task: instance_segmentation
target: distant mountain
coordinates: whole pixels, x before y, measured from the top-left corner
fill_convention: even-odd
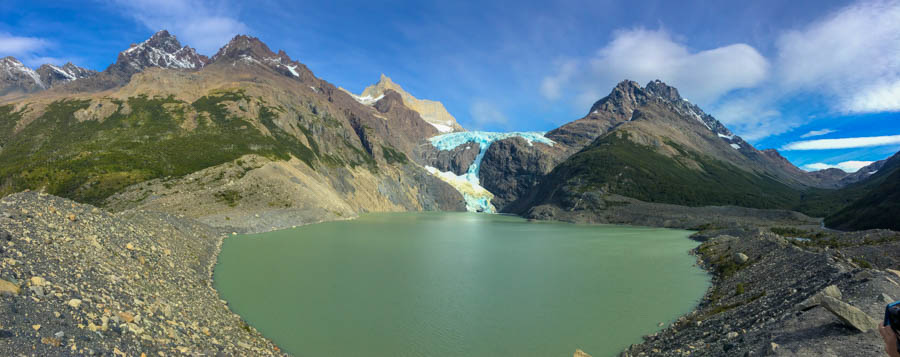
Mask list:
[[[51,87],[58,84],[70,82],[78,79],[92,77],[98,74],[98,72],[80,67],[69,62],[61,67],[50,64],[45,64],[41,66],[36,70],[44,86]]]
[[[95,76],[98,72],[80,67],[75,65],[70,62],[61,67],[50,64],[41,65],[36,71],[26,66],[14,57],[6,57],[0,60],[0,96],[18,92],[24,94],[32,93],[45,90],[55,86],[82,78]]]
[[[208,60],[164,30],[147,40],[121,53],[116,63],[100,74],[66,83],[47,95],[31,96],[0,104],[0,195],[26,189],[39,190],[84,202],[124,209],[149,205],[166,212],[180,212],[223,220],[222,212],[245,209],[234,214],[246,215],[247,209],[283,214],[288,212],[315,219],[359,212],[433,209],[452,210],[465,208],[460,194],[409,159],[414,148],[439,131],[403,103],[401,95],[389,89],[373,106],[364,105],[328,82],[316,77],[308,68],[282,51],[274,52],[257,38],[238,35]],[[224,172],[243,165],[248,166],[226,180],[219,173],[210,178],[216,189],[180,178],[203,171]],[[165,194],[146,195],[145,182],[154,182]],[[259,167],[270,171],[248,174]]]
[[[868,178],[831,193],[832,196],[851,203],[825,218],[825,223],[827,227],[843,230],[860,230],[878,228],[890,229],[900,231],[900,151],[891,158],[877,162],[877,170],[871,170],[871,166],[863,172]]]
[[[0,95],[4,95],[13,92],[23,92],[27,93],[39,91],[45,89],[46,85],[42,82],[39,74],[32,69],[27,67],[14,57],[8,56],[0,59]]]
[[[349,92],[356,100],[363,104],[372,105],[385,95],[387,91],[391,90],[399,94],[402,99],[405,106],[415,111],[427,122],[434,126],[441,133],[445,133],[459,131],[465,131],[457,122],[455,118],[448,112],[441,102],[419,99],[406,92],[401,86],[395,83],[388,77],[382,74],[378,82],[366,88],[361,95],[356,95]]]
[[[761,208],[784,208],[799,197],[801,190],[814,184],[800,170],[771,153],[762,152],[731,132],[720,122],[680,96],[677,90],[660,81],[652,81],[645,88],[632,81],[623,81],[606,97],[595,103],[587,116],[547,133],[547,137],[578,150],[553,169],[535,190],[510,206],[508,210],[521,213],[536,205],[551,204],[569,208],[590,205],[584,198],[613,194],[634,198],[644,201],[693,206],[716,205],[731,205]]]
[[[127,80],[132,75],[150,67],[155,67],[171,69],[198,70],[208,63],[209,59],[205,56],[198,54],[195,49],[188,46],[182,46],[175,36],[165,30],[161,30],[142,43],[134,44],[128,49],[119,53],[117,61],[105,71]]]

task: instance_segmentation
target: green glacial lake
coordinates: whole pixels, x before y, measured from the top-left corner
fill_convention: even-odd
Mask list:
[[[532,223],[517,217],[467,213],[415,213],[407,214],[371,214],[352,221],[332,222],[261,234],[239,236],[226,239],[215,272],[216,287],[233,310],[286,351],[297,356],[571,356],[577,347],[595,356],[613,356],[645,334],[656,332],[658,322],[670,322],[693,308],[710,284],[707,276],[686,252],[698,244],[687,238],[689,231],[619,226],[591,226],[554,223]]]

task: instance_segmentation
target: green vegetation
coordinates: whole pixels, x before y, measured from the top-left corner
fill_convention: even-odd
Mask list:
[[[819,239],[823,238],[827,236],[827,234],[821,231],[808,230],[804,230],[792,227],[771,227],[770,231],[776,234],[786,237],[802,238],[813,239]]]
[[[745,293],[744,284],[742,283],[738,283],[736,287],[736,293],[737,295],[741,295]]]
[[[865,195],[848,205],[825,219],[825,224],[830,227],[847,230],[858,230],[879,228],[900,231],[900,168],[894,168],[892,172],[888,172],[884,175],[874,178],[875,182],[865,182],[862,186],[868,189]]]
[[[851,260],[862,268],[867,269],[871,269],[873,268],[871,264],[867,261],[861,258],[852,257]]]
[[[239,192],[234,190],[224,190],[215,193],[216,200],[220,202],[226,203],[229,207],[236,207],[238,203],[242,198]]]
[[[128,112],[120,109],[104,120],[77,121],[74,112],[89,106],[89,101],[65,100],[50,103],[42,114],[13,137],[12,129],[22,116],[9,105],[0,107],[0,183],[0,196],[25,189],[44,190],[53,194],[92,204],[102,204],[104,199],[130,185],[156,178],[178,177],[206,168],[233,161],[247,154],[256,154],[276,160],[287,160],[293,155],[315,169],[318,160],[333,165],[343,165],[343,160],[320,154],[318,145],[307,128],[301,128],[312,149],[276,124],[274,110],[263,106],[258,118],[246,118],[229,112],[226,105],[232,102],[242,104],[251,100],[242,90],[216,90],[190,104],[170,97],[149,97],[143,95],[127,99]],[[185,130],[187,120],[196,120],[196,127]],[[271,135],[267,136],[253,125],[263,125]],[[361,155],[363,162],[374,162],[370,155]]]
[[[652,148],[632,142],[627,132],[620,132],[620,135],[612,134],[599,139],[586,149],[574,155],[554,170],[554,176],[561,177],[567,181],[577,183],[575,190],[582,192],[598,190],[619,194],[649,202],[667,203],[690,206],[719,205],[731,205],[761,208],[784,208],[794,203],[800,193],[770,177],[752,174],[727,163],[690,151],[672,142],[666,142],[680,152],[675,158],[664,156]],[[689,163],[696,163],[700,169],[690,167]]]
[[[382,153],[384,158],[388,164],[404,164],[408,163],[408,159],[406,155],[402,152],[398,151],[391,147],[382,145]]]

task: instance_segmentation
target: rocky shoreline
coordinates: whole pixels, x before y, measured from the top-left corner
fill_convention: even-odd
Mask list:
[[[177,215],[139,210],[113,213],[45,194],[26,192],[0,198],[0,355],[19,356],[66,355],[130,356],[211,355],[285,355],[277,347],[230,310],[213,287],[214,267],[223,243],[233,232]],[[534,218],[596,223],[627,220],[643,224],[668,227],[700,224],[692,238],[702,242],[693,252],[699,264],[713,276],[713,283],[696,309],[622,352],[621,356],[812,356],[831,355],[881,356],[881,338],[871,330],[864,332],[839,315],[853,307],[875,322],[887,301],[900,296],[900,249],[900,233],[889,231],[839,232],[816,229],[815,220],[783,212],[751,211],[753,219],[736,220],[750,211],[728,207],[691,209],[633,205],[609,205],[619,211],[593,216],[588,212],[563,212],[545,208],[535,211],[546,215]],[[656,218],[640,218],[634,213],[651,208]]]
[[[894,270],[900,261],[900,233],[888,231],[876,231],[847,233],[831,232],[827,237],[811,238],[786,237],[762,229],[740,230],[710,229],[692,236],[703,243],[692,252],[701,266],[713,275],[713,283],[696,309],[670,324],[663,331],[644,337],[644,343],[631,346],[620,356],[883,356],[883,342],[874,328],[882,316],[885,304],[900,296],[900,272]],[[869,251],[877,254],[861,253],[860,247],[875,247]],[[877,260],[875,254],[887,259]]]
[[[212,286],[211,275],[217,253],[227,235],[221,231],[190,219],[156,212],[140,211],[111,214],[96,208],[53,196],[26,191],[0,198],[0,280],[0,356],[81,356],[274,355],[285,355],[278,348],[231,311]]]

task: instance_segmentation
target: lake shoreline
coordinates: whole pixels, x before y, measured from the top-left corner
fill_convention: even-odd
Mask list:
[[[626,340],[615,337],[620,334],[611,334],[601,339],[596,330],[585,328],[576,329],[578,334],[565,334],[572,342],[590,346],[620,346],[605,354],[619,353],[619,349],[639,340],[640,335],[657,331],[656,325],[660,321],[673,321],[680,315],[693,309],[696,304],[706,291],[709,284],[708,274],[695,266],[694,259],[685,253],[697,246],[697,243],[687,238],[692,232],[651,227],[580,225],[574,225],[566,223],[536,224],[515,216],[462,213],[424,212],[426,213],[407,212],[394,214],[390,213],[376,213],[361,216],[358,223],[340,224],[329,223],[321,225],[305,225],[302,229],[307,239],[294,239],[300,231],[283,230],[272,232],[267,235],[252,235],[246,240],[229,241],[218,261],[216,268],[216,287],[232,308],[264,333],[268,331],[275,331],[271,337],[278,341],[295,341],[299,339],[286,331],[286,326],[280,321],[297,320],[285,317],[297,312],[298,316],[305,316],[315,319],[316,311],[331,311],[332,304],[326,304],[317,309],[312,301],[325,301],[311,296],[302,290],[329,291],[323,287],[316,288],[314,277],[320,275],[308,276],[304,272],[312,272],[324,269],[330,272],[326,281],[341,281],[374,294],[368,298],[374,301],[395,301],[391,291],[406,291],[405,285],[395,286],[391,279],[384,280],[375,277],[381,273],[368,273],[369,269],[363,268],[364,281],[380,281],[377,291],[363,283],[359,284],[349,282],[360,280],[344,275],[332,275],[347,269],[358,272],[353,274],[357,278],[359,270],[353,268],[355,261],[363,262],[371,260],[354,252],[360,252],[382,262],[372,267],[377,271],[428,271],[433,270],[445,272],[441,276],[456,281],[470,281],[465,271],[472,269],[485,272],[489,271],[505,276],[503,271],[524,271],[520,268],[505,268],[503,262],[522,261],[529,254],[519,249],[534,249],[538,246],[547,261],[539,267],[531,265],[525,270],[536,269],[533,279],[546,282],[538,285],[528,284],[514,284],[503,290],[519,296],[558,295],[557,298],[565,300],[569,294],[559,292],[574,290],[563,286],[574,284],[585,287],[577,296],[591,296],[605,290],[600,287],[609,285],[604,277],[610,275],[599,272],[611,271],[613,266],[630,266],[614,263],[624,259],[639,264],[649,258],[653,261],[643,264],[640,269],[627,269],[637,276],[643,276],[650,273],[649,281],[664,279],[660,284],[641,284],[635,292],[642,296],[649,297],[660,286],[678,285],[666,289],[664,296],[672,296],[672,304],[664,305],[653,305],[649,300],[642,305],[653,306],[650,311],[660,310],[660,313],[645,314],[640,318],[631,317],[624,321],[618,320],[625,317],[613,318],[604,318],[599,307],[586,315],[583,310],[572,315],[572,319],[562,317],[572,308],[566,308],[562,311],[548,310],[543,313],[544,317],[535,321],[536,326],[558,326],[556,320],[563,319],[567,321],[564,325],[579,326],[580,321],[620,321],[615,324],[626,324],[631,321],[630,327],[621,329],[621,334],[630,335]],[[404,252],[410,249],[414,251],[423,250],[430,251],[428,241],[445,248],[440,255],[431,255],[427,270],[408,266],[394,266],[391,262],[405,261],[404,257],[414,257]],[[468,253],[470,244],[484,252],[496,252],[470,262],[458,268],[444,267],[440,257],[459,256],[454,252],[457,248]],[[553,273],[563,266],[575,266],[589,256],[597,256],[600,261],[593,264],[603,268],[591,269],[592,274],[565,274]],[[479,304],[491,304],[492,298],[465,299],[452,292],[424,291],[420,293],[430,296],[439,295],[458,302],[475,301]],[[450,324],[440,326],[469,326],[466,331],[477,330],[479,323],[454,318],[449,321],[436,319],[428,324]],[[274,309],[254,305],[255,298],[251,291],[272,291],[267,298],[270,306],[280,306],[285,305],[285,309]],[[284,271],[295,265],[300,272],[285,275],[283,279],[273,275],[269,277],[275,280],[256,281],[252,278],[273,271]],[[445,351],[437,340],[426,338],[424,343],[434,355],[445,355],[453,352]],[[289,345],[281,346],[289,351],[304,350],[314,355],[322,353],[321,346]],[[481,343],[479,337],[471,336],[458,345],[474,346],[477,356],[488,351],[480,349]],[[329,237],[328,232],[341,232],[337,234],[355,238],[342,239],[336,236],[321,241],[327,249],[320,252],[313,237]],[[664,262],[671,262],[670,268],[679,267],[667,274],[652,273],[647,270]],[[346,301],[339,304],[341,306],[369,306],[364,302],[352,302],[356,300],[338,292],[332,292]],[[577,250],[585,254],[574,252],[560,255],[560,249],[571,249],[576,241],[578,245],[587,244],[592,250]],[[623,256],[617,259],[599,258],[620,250],[625,249],[634,252],[635,256]],[[509,333],[499,333],[495,341],[504,341],[501,345],[514,347],[515,343],[514,339],[500,337]],[[607,303],[615,304],[630,294],[604,294],[611,296]],[[405,349],[404,344],[384,342],[393,346],[389,350],[397,353]],[[298,292],[286,281],[304,281],[304,287]],[[551,276],[574,276],[584,276],[579,279],[546,280]],[[514,305],[529,306],[534,298],[517,299]],[[355,319],[367,322],[366,314],[363,310],[355,311]],[[483,283],[474,282],[463,290],[479,291]],[[420,237],[425,232],[443,232],[428,235],[430,239],[423,240],[413,239],[413,236]],[[510,321],[515,320],[495,316],[483,321]],[[558,353],[560,349],[549,343],[557,340],[548,340],[545,347]],[[541,289],[542,292],[526,291],[515,292],[520,286],[532,289]],[[301,306],[289,307],[281,300],[298,302]],[[379,239],[363,232],[376,232],[384,232]],[[449,227],[461,227],[466,224],[465,233],[457,232]],[[527,232],[527,235],[505,235],[501,232]],[[473,266],[469,264],[490,262],[491,269],[484,270],[488,266],[481,265]],[[677,291],[687,292],[688,299],[674,298],[683,294]],[[490,279],[491,273],[485,273],[478,280]],[[481,232],[487,235],[477,239],[471,235]],[[410,238],[396,238],[407,236],[405,228],[409,224]],[[393,311],[390,316],[405,316],[402,312]],[[595,283],[574,283],[587,278]],[[503,253],[506,258],[495,254],[510,249],[510,253]],[[453,263],[446,262],[454,266],[460,263],[456,258],[452,258]],[[576,240],[555,240],[554,237],[563,238],[570,237]],[[682,284],[675,283],[680,275],[684,278]],[[487,239],[502,236],[517,239]],[[398,303],[404,306],[414,306],[415,302],[410,300],[410,304]],[[677,273],[683,270],[693,272],[689,275]],[[410,334],[397,332],[391,335],[406,336]],[[617,239],[603,239],[611,233]],[[342,251],[341,255],[332,255],[335,249]],[[377,304],[365,309],[375,309],[380,311]],[[597,337],[589,338],[572,337],[581,335]],[[547,296],[539,301],[555,300]],[[391,229],[381,225],[391,223]],[[399,321],[397,326],[409,326]],[[317,336],[303,332],[302,336]],[[271,313],[277,313],[278,318],[271,317]],[[346,332],[353,336],[353,328]],[[553,257],[566,257],[556,261]],[[578,240],[572,233],[580,234]],[[423,306],[419,306],[416,311],[422,311]],[[589,317],[597,314],[602,314],[596,318]],[[341,313],[337,311],[325,316]],[[471,307],[464,311],[474,311]],[[531,307],[524,311],[534,311]],[[328,269],[329,266],[341,268]],[[645,275],[639,271],[648,271]],[[589,236],[591,240],[583,240]],[[361,341],[359,345],[367,345]],[[435,316],[442,314],[434,312]],[[497,222],[485,226],[490,222]],[[450,278],[447,274],[457,278]],[[446,246],[452,242],[452,246]],[[636,281],[646,280],[642,278]]]
[[[230,237],[223,228],[214,228],[183,216],[147,211],[110,212],[49,195],[26,191],[0,198],[0,238],[5,239],[0,266],[0,279],[10,284],[1,287],[0,338],[10,342],[0,346],[0,355],[28,349],[42,355],[57,355],[74,347],[76,352],[112,354],[116,350],[132,355],[160,352],[171,354],[224,352],[233,354],[283,355],[278,347],[228,308],[215,288],[214,271],[225,240]],[[900,297],[900,273],[887,269],[897,265],[900,254],[900,233],[881,230],[858,232],[828,232],[827,238],[803,242],[776,235],[754,220],[746,225],[707,226],[691,236],[702,244],[693,251],[705,272],[714,276],[701,302],[690,312],[622,352],[622,356],[657,355],[761,355],[781,350],[812,355],[826,353],[826,347],[840,355],[879,356],[883,353],[878,335],[853,331],[822,307],[799,311],[796,306],[833,284],[843,293],[843,299],[875,318],[883,313],[884,299]],[[780,226],[788,221],[780,213],[766,218]],[[732,264],[738,251],[748,257],[747,264]],[[651,227],[663,221],[635,219],[636,223]],[[620,223],[595,219],[589,223]]]

